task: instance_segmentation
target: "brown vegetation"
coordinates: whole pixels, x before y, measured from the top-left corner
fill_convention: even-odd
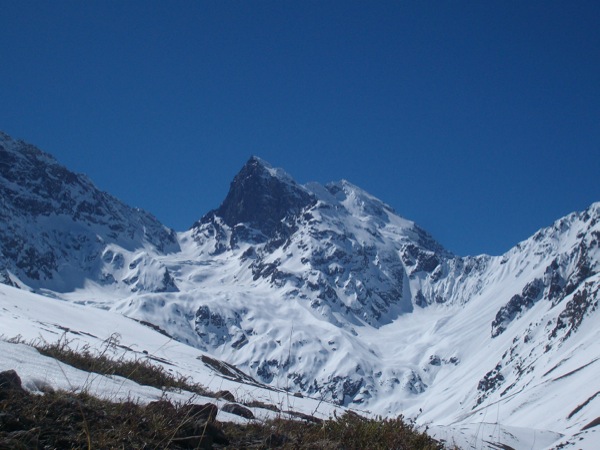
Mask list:
[[[415,428],[401,417],[393,419],[368,419],[349,412],[339,417],[323,421],[313,417],[308,420],[297,417],[293,419],[288,412],[279,412],[279,418],[265,421],[251,420],[244,424],[216,422],[218,410],[215,404],[175,404],[165,399],[144,405],[134,401],[114,402],[96,398],[84,392],[54,391],[49,387],[44,394],[33,394],[23,389],[17,373],[13,371],[0,372],[0,449],[60,449],[64,448],[115,449],[188,449],[192,448],[265,449],[272,448],[295,449],[442,449],[442,445]],[[139,360],[111,359],[106,351],[96,355],[88,347],[75,351],[63,340],[58,343],[35,345],[41,352],[84,370],[127,377],[139,383],[167,389],[176,388],[209,395],[204,389],[185,378],[172,375],[162,367],[143,359]],[[249,406],[264,407],[259,402]],[[106,345],[117,345],[114,340]]]

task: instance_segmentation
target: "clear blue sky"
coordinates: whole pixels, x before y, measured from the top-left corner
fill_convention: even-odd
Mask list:
[[[399,214],[417,222],[450,250],[460,254],[499,254],[565,214],[600,200],[600,2],[594,1],[321,1],[45,1],[0,0],[0,130],[32,143],[51,154],[70,169],[87,174],[100,187],[132,205],[142,207],[176,230],[183,230],[224,199],[231,180],[252,153],[286,170],[299,182],[327,182],[345,178],[393,206]]]

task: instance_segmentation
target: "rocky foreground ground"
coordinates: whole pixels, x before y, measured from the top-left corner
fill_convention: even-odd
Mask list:
[[[55,449],[74,448],[103,449],[116,448],[131,449],[135,448],[204,449],[220,448],[251,449],[285,448],[294,449],[344,449],[373,448],[442,449],[442,445],[423,433],[418,432],[401,418],[380,420],[367,419],[352,413],[337,418],[324,421],[308,416],[290,419],[288,413],[277,419],[265,422],[251,421],[245,424],[221,423],[215,420],[218,410],[214,403],[177,405],[163,399],[144,405],[133,402],[114,403],[85,394],[55,391],[49,386],[43,395],[30,393],[23,388],[17,372],[10,370],[0,373],[0,449]],[[222,407],[226,411],[249,419],[252,411],[239,404],[229,403]]]

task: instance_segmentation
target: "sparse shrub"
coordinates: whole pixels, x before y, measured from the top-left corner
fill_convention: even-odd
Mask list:
[[[319,423],[279,418],[261,423],[250,423],[245,425],[222,423],[223,430],[230,440],[241,448],[319,449],[341,450],[360,449],[435,450],[444,449],[443,445],[422,432],[417,431],[413,425],[402,417],[391,419],[368,419],[350,412],[338,418],[332,419]]]
[[[330,420],[324,423],[323,432],[329,439],[338,442],[346,449],[442,449],[443,446],[424,433],[416,430],[414,425],[402,416],[395,418],[383,418],[367,419],[351,412],[347,412],[337,420]]]

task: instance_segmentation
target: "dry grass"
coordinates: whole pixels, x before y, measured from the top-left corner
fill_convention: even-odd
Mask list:
[[[210,417],[211,406],[203,405],[193,409],[190,405],[174,405],[165,401],[157,402],[144,406],[131,401],[116,403],[99,399],[84,393],[76,394],[60,391],[39,395],[15,391],[0,400],[0,448],[21,448],[78,449],[82,448],[105,449],[122,448],[127,449],[160,448],[182,449],[189,448],[212,448],[216,434],[221,435]]]
[[[265,421],[251,421],[246,424],[220,423],[215,420],[217,409],[215,405],[172,404],[167,399],[145,405],[131,401],[115,402],[99,399],[87,394],[50,390],[43,395],[29,393],[20,388],[0,387],[0,448],[23,449],[36,448],[151,449],[223,448],[236,449],[266,449],[270,448],[301,449],[442,449],[442,445],[423,433],[416,430],[413,424],[400,417],[393,419],[368,419],[352,413],[324,421],[311,417],[307,420],[291,420],[289,412],[280,412],[277,407],[257,402],[249,405],[279,412],[281,418]],[[92,351],[88,346],[73,350],[65,338],[56,343],[36,343],[35,347],[42,353],[81,369],[106,375],[119,375],[140,383],[164,389],[182,389],[210,396],[202,387],[186,378],[175,375],[146,359],[111,358],[119,339],[113,335],[101,352]]]
[[[116,375],[129,379],[141,385],[151,386],[162,390],[179,389],[205,396],[213,396],[201,384],[195,383],[188,377],[170,372],[161,365],[156,364],[146,357],[130,358],[125,357],[125,353],[117,357],[111,356],[117,353],[120,346],[120,336],[115,333],[105,340],[99,351],[93,350],[90,345],[86,344],[80,347],[73,347],[72,342],[64,336],[56,342],[34,341],[26,344],[33,346],[42,354],[56,359],[64,363],[87,372],[91,372],[109,376]],[[18,338],[13,338],[10,342],[23,342]]]
[[[318,423],[285,419],[278,419],[261,423],[254,423],[243,426],[232,424],[222,424],[222,430],[235,445],[231,448],[261,449],[270,448],[295,449],[326,449],[330,450],[355,449],[419,449],[424,450],[443,449],[442,445],[425,434],[416,430],[413,425],[408,423],[401,417],[394,419],[367,419],[353,413],[347,413],[340,417]]]

